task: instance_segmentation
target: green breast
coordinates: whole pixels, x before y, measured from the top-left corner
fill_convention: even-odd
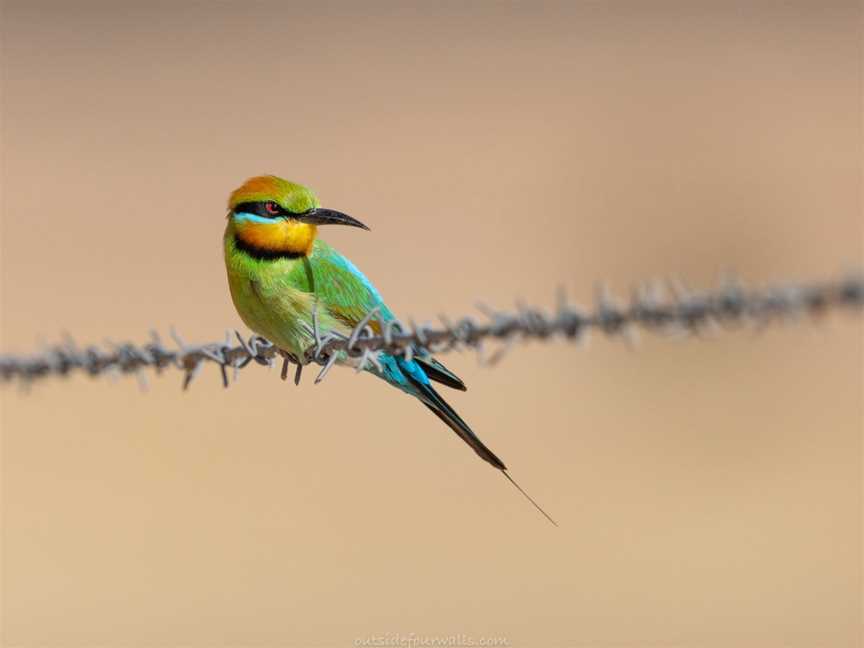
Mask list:
[[[232,226],[230,221],[224,237],[225,261],[232,298],[238,312],[248,327],[291,353],[299,356],[314,344],[313,315],[317,302],[317,317],[321,334],[330,330],[347,335],[374,305],[379,305],[385,318],[391,316],[379,296],[359,271],[332,248],[319,239],[315,241],[312,253],[308,256],[293,258],[257,258],[236,246]]]
[[[256,259],[234,246],[233,232],[226,231],[224,250],[229,287],[234,305],[245,324],[255,332],[265,337],[291,353],[300,354],[311,345],[313,338],[310,332],[314,296],[296,282],[297,270],[302,268],[305,259]]]

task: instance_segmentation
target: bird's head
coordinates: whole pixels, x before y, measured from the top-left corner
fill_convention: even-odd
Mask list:
[[[338,224],[370,229],[361,222],[343,213],[322,208],[314,194],[308,188],[271,175],[250,178],[230,195],[228,203],[230,226],[238,240],[246,246],[264,253],[305,255],[311,252],[318,225]]]

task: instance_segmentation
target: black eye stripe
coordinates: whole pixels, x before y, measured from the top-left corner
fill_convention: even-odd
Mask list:
[[[290,211],[289,213],[276,203],[272,201],[260,201],[258,202],[247,202],[238,204],[234,209],[234,213],[248,213],[260,216],[266,218],[276,218],[283,216],[290,215]],[[277,213],[271,213],[267,208],[268,203],[275,205],[277,209]]]

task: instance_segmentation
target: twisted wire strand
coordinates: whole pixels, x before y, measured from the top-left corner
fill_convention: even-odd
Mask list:
[[[47,347],[43,352],[24,356],[0,354],[0,382],[16,382],[26,387],[39,380],[79,372],[94,376],[135,373],[146,388],[145,368],[152,368],[158,373],[170,367],[184,371],[183,388],[187,388],[207,363],[218,365],[225,388],[238,376],[240,370],[253,363],[270,367],[282,359],[281,379],[287,380],[291,363],[295,363],[294,382],[299,385],[304,365],[317,364],[322,367],[314,382],[319,383],[339,358],[356,357],[357,371],[379,365],[379,352],[410,357],[427,351],[438,354],[458,349],[473,349],[484,364],[495,364],[516,341],[562,339],[579,342],[591,331],[610,337],[623,337],[630,342],[638,329],[661,334],[696,334],[709,329],[750,326],[759,328],[806,315],[816,316],[835,310],[861,311],[864,306],[864,273],[829,281],[776,285],[761,289],[747,289],[735,279],[723,280],[715,291],[693,292],[677,282],[647,283],[634,289],[626,302],[615,298],[604,285],[598,285],[593,307],[586,310],[570,304],[564,291],[559,291],[557,306],[552,314],[520,304],[513,312],[494,310],[482,304],[477,305],[485,320],[467,316],[454,322],[442,316],[438,326],[395,321],[379,322],[381,334],[375,335],[370,324],[376,320],[377,308],[370,311],[347,336],[318,328],[317,309],[313,314],[314,344],[298,359],[257,334],[245,339],[238,331],[229,331],[221,342],[189,345],[172,329],[173,346],[167,346],[155,331],[148,342],[141,345],[127,343],[80,346],[68,335],[61,343]],[[487,340],[502,344],[491,356],[484,353]]]

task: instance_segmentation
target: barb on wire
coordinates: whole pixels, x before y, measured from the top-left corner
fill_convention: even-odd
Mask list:
[[[831,281],[771,286],[763,289],[746,289],[738,282],[727,278],[715,290],[698,293],[679,284],[648,283],[633,290],[628,303],[615,299],[604,284],[598,284],[594,309],[582,310],[570,304],[563,289],[559,290],[556,310],[551,315],[519,303],[515,312],[498,311],[478,304],[485,321],[466,316],[455,322],[442,317],[440,327],[410,322],[407,327],[397,321],[381,323],[381,335],[375,335],[371,326],[378,314],[377,308],[369,312],[348,335],[334,331],[320,330],[317,305],[313,314],[313,342],[300,359],[257,335],[246,338],[234,330],[237,343],[232,343],[230,331],[221,342],[189,345],[173,329],[169,330],[176,348],[167,347],[156,332],[152,332],[150,341],[140,346],[128,343],[81,347],[66,333],[62,342],[34,355],[0,354],[0,382],[17,381],[25,387],[40,379],[80,372],[95,376],[133,372],[146,387],[142,369],[153,368],[157,373],[170,366],[183,371],[183,388],[187,389],[207,362],[219,366],[223,386],[227,387],[250,362],[271,367],[282,357],[281,378],[286,380],[291,362],[297,365],[293,381],[298,385],[304,364],[315,363],[323,367],[314,381],[321,382],[335,363],[342,361],[356,367],[358,371],[369,368],[381,369],[379,353],[411,357],[418,353],[439,353],[466,348],[474,350],[488,364],[493,364],[518,341],[558,338],[579,342],[591,331],[610,337],[621,337],[632,344],[637,329],[654,333],[693,334],[719,328],[747,325],[761,328],[776,322],[841,309],[861,311],[864,306],[864,274]],[[492,340],[502,344],[490,357],[485,354],[484,342]]]

